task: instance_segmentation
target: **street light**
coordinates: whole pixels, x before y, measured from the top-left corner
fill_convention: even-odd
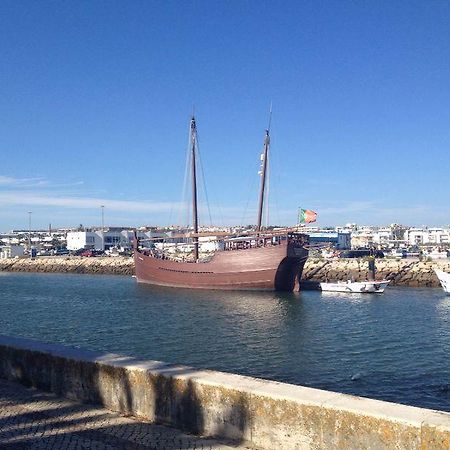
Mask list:
[[[30,211],[28,211],[29,219],[29,226],[28,241],[28,245],[30,258],[32,257],[31,246],[31,216],[32,212]]]
[[[102,248],[103,252],[105,250],[104,235],[104,210],[105,206],[103,205],[101,205],[102,221]]]
[[[104,210],[105,206],[103,205],[101,205],[102,219],[102,231],[104,231]]]

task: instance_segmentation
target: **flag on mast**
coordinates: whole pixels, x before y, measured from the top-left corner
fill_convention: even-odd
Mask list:
[[[299,224],[304,223],[310,223],[315,222],[317,218],[317,214],[315,211],[299,208],[298,217],[298,222]]]

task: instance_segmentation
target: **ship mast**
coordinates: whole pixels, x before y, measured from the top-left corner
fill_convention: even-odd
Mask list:
[[[196,167],[196,153],[197,137],[195,117],[192,116],[190,124],[191,157],[191,167],[192,189],[192,200],[193,222],[193,228],[194,236],[193,240],[194,246],[194,261],[198,263],[199,255],[198,232],[198,220],[197,197],[197,190]]]
[[[267,165],[268,155],[270,143],[269,129],[266,129],[266,133],[264,141],[264,147],[263,152],[261,155],[262,162],[261,173],[260,171],[261,177],[261,181],[259,197],[258,219],[257,222],[257,232],[261,231],[262,220],[264,204],[265,190],[266,181]]]

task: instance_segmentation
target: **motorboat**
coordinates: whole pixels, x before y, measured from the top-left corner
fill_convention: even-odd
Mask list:
[[[425,253],[425,256],[434,260],[435,259],[447,259],[448,257],[448,252],[445,250],[434,249],[433,251]]]
[[[397,258],[406,258],[407,256],[407,250],[402,248],[396,248],[398,249],[393,249],[391,252],[391,256]]]
[[[385,289],[390,282],[390,280],[372,281],[363,281],[359,282],[348,280],[349,281],[326,282],[320,282],[320,289],[325,292],[335,292],[358,293],[383,293]],[[449,287],[450,285],[450,279],[449,281]]]
[[[438,269],[434,269],[435,272],[439,280],[442,287],[446,293],[450,293],[450,274]]]

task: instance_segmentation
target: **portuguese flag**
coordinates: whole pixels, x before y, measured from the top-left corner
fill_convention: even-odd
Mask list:
[[[303,209],[299,208],[298,219],[298,223],[311,223],[316,221],[317,217],[317,213],[311,210]]]

